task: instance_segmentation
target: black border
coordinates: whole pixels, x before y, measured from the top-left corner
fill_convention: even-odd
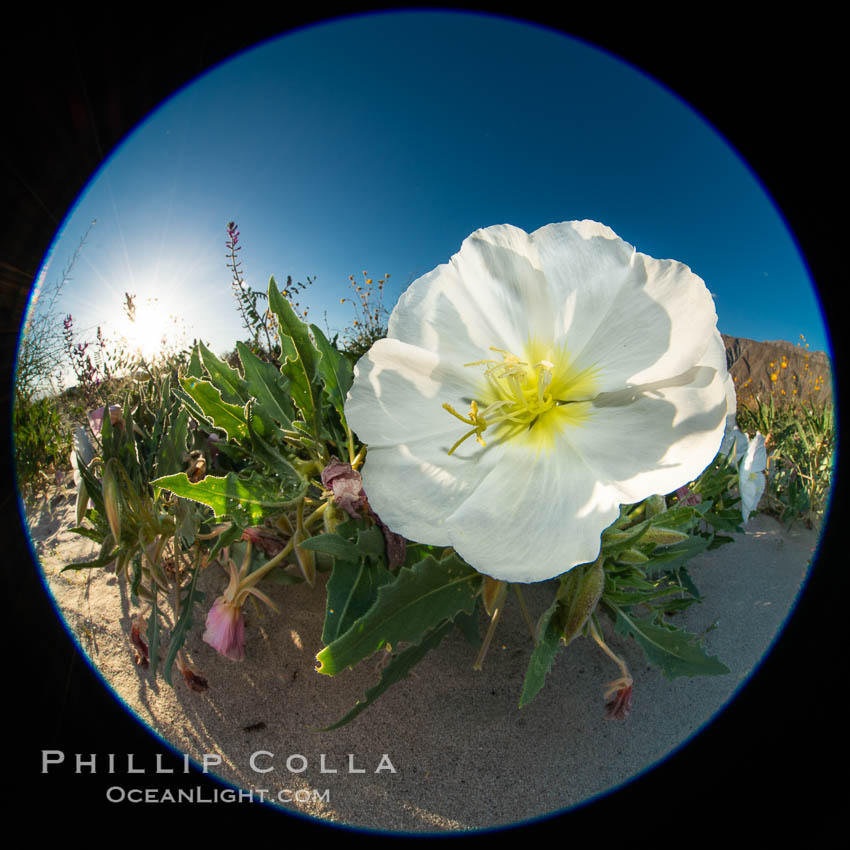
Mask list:
[[[42,747],[74,752],[167,753],[115,704],[74,650],[42,590],[18,518],[8,447],[8,404],[15,339],[26,292],[67,209],[104,157],[138,121],[172,92],[219,61],[280,31],[357,8],[325,5],[320,12],[263,13],[261,23],[246,10],[185,16],[149,8],[132,20],[84,8],[11,24],[4,64],[3,200],[0,264],[3,430],[1,514],[8,525],[0,594],[6,625],[4,720],[14,754],[4,765],[7,810],[42,803],[41,833],[65,834],[73,824],[148,827],[173,821],[190,835],[202,825],[191,809],[115,806],[102,801],[108,778],[39,773]],[[693,835],[772,834],[774,827],[837,823],[842,756],[847,756],[842,728],[845,638],[840,629],[848,581],[837,528],[845,500],[841,478],[817,568],[797,612],[757,676],[707,731],[653,772],[615,794],[558,818],[525,828],[540,838],[561,826],[572,837],[591,829],[605,843],[643,839],[687,840]],[[779,204],[808,261],[832,327],[836,376],[842,377],[845,348],[839,324],[843,304],[837,274],[840,238],[834,193],[840,173],[838,119],[841,113],[837,35],[827,22],[750,20],[712,6],[710,18],[630,12],[569,13],[557,20],[529,5],[488,5],[487,10],[556,26],[632,62],[672,89],[708,118],[743,155]],[[278,827],[289,837],[315,828],[257,806],[203,807],[202,834],[220,824]]]

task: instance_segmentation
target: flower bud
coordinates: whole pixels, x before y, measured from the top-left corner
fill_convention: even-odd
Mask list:
[[[628,564],[641,564],[649,561],[649,557],[637,549],[629,548],[620,553],[615,559],[621,563]]]
[[[484,576],[484,581],[482,587],[482,598],[486,612],[492,618],[496,610],[502,607],[506,594],[508,586],[506,582],[495,579],[489,576]]]
[[[108,461],[103,472],[102,489],[104,505],[110,529],[116,542],[120,540],[120,504],[118,492],[118,484],[114,469],[118,461],[114,458]]]
[[[311,536],[303,528],[300,512],[297,526],[295,534],[295,552],[297,561],[303,575],[308,584],[313,587],[315,583],[316,570],[315,563],[315,552],[308,549],[304,549],[299,545]]]
[[[81,526],[86,513],[89,500],[89,497],[84,479],[81,478],[78,487],[76,505],[76,522],[77,526]]]
[[[233,604],[223,597],[218,597],[208,613],[206,620],[206,628],[202,636],[203,640],[223,655],[231,660],[240,661],[244,659],[245,629],[244,618],[240,607]]]
[[[339,511],[333,503],[329,501],[323,515],[323,521],[325,532],[331,534],[335,533],[337,527],[342,518]]]
[[[565,601],[566,614],[563,638],[565,645],[569,644],[581,631],[598,604],[603,592],[605,579],[603,561],[601,556],[581,573],[577,567],[568,574],[559,591],[558,596]]]
[[[650,518],[666,511],[667,509],[665,496],[656,494],[646,499],[646,517]]]
[[[646,541],[654,543],[658,545],[669,545],[685,541],[689,538],[688,534],[683,532],[658,526],[654,526],[649,528],[641,538],[642,542]]]

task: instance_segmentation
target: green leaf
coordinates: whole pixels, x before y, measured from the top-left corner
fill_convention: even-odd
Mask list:
[[[162,475],[174,473],[182,469],[184,465],[183,456],[186,450],[186,442],[188,434],[188,428],[189,412],[185,409],[180,411],[175,422],[166,430],[160,443],[156,456],[156,465],[157,475]]]
[[[248,441],[249,435],[243,407],[225,402],[220,391],[208,381],[203,381],[191,378],[181,379],[182,387],[201,409],[205,418],[213,424],[215,428],[225,431],[228,438],[241,442]]]
[[[132,551],[132,548],[124,547],[112,549],[107,553],[89,561],[75,563],[69,564],[62,568],[61,572],[72,570],[75,571],[86,569],[103,567],[107,566],[119,557]]]
[[[353,382],[353,368],[349,360],[330,343],[319,328],[315,324],[310,327],[318,349],[321,354],[321,358],[318,364],[318,370],[331,403],[337,411],[343,424],[345,424],[344,407],[345,397]]]
[[[519,703],[520,709],[530,703],[541,689],[550,670],[559,649],[562,630],[559,624],[559,619],[556,615],[560,602],[556,594],[555,599],[540,619],[537,630],[538,643],[534,649],[530,658]]]
[[[695,507],[687,505],[676,505],[663,512],[652,517],[649,523],[653,526],[659,526],[680,531],[691,527],[698,515],[698,511]]]
[[[657,625],[646,618],[637,617],[610,603],[606,598],[605,602],[615,613],[615,629],[621,635],[634,637],[643,650],[649,662],[660,668],[663,674],[670,679],[680,676],[717,675],[730,673],[729,669],[713,656],[709,656],[696,641],[698,637],[677,629],[673,629]]]
[[[359,530],[358,533],[356,547],[360,553],[380,563],[385,563],[385,550],[386,544],[384,534],[378,526],[372,526],[368,528]]]
[[[77,527],[73,527],[69,529],[70,533],[74,533],[90,539],[98,543],[103,543],[103,533],[99,531],[87,528],[82,526]]]
[[[180,608],[181,612],[177,622],[174,627],[163,667],[163,674],[167,683],[171,686],[171,669],[178,651],[183,644],[187,631],[191,628],[193,611],[195,603],[201,602],[205,595],[202,591],[197,591],[195,587],[198,576],[201,571],[201,567],[196,567],[193,572],[192,578],[186,594],[180,599]]]
[[[148,621],[147,636],[148,634],[150,667],[151,679],[154,680],[159,661],[159,647],[160,639],[159,616],[157,604],[157,594],[158,586],[155,582],[151,582],[152,595],[150,616]]]
[[[601,553],[607,556],[614,556],[618,555],[625,550],[634,546],[641,538],[650,526],[650,521],[644,521],[636,525],[623,531],[608,531],[604,532],[601,540]]]
[[[322,636],[323,644],[328,645],[344,633],[362,616],[366,613],[375,601],[380,587],[384,586],[392,580],[393,576],[385,567],[367,563],[364,559],[354,563],[349,560],[339,559],[335,561],[332,575],[327,585],[326,612]],[[311,540],[319,540],[329,534]]]
[[[260,360],[243,342],[237,342],[237,348],[244,371],[248,389],[262,407],[266,415],[272,417],[284,428],[291,429],[294,413],[289,395],[289,382],[273,364]]]
[[[702,537],[692,537],[687,540],[673,545],[651,555],[649,562],[642,566],[648,576],[655,575],[663,571],[669,571],[678,569],[689,560],[702,552],[708,547],[710,539]]]
[[[282,369],[290,379],[290,391],[306,422],[316,424],[320,414],[316,401],[314,381],[317,374],[318,361],[320,356],[309,336],[306,325],[299,319],[289,304],[280,293],[273,277],[269,281],[269,304],[272,311],[278,318],[281,340],[288,340],[290,345],[284,345],[284,350],[289,349]]]
[[[335,723],[318,731],[329,731],[337,728],[351,721],[371,704],[392,685],[406,677],[410,671],[430,650],[435,648],[452,627],[452,621],[447,621],[433,630],[417,645],[408,647],[401,652],[393,656],[391,661],[382,671],[380,681],[374,686],[366,691],[364,700],[358,701],[355,705],[345,716]]]
[[[281,491],[287,494],[289,499],[297,498],[305,491],[308,485],[306,480],[300,475],[285,456],[259,436],[253,433],[252,423],[248,422],[248,428],[252,438],[251,447],[253,456],[264,463],[278,479]],[[250,408],[250,403],[245,408]],[[254,423],[258,420],[254,419]]]
[[[326,533],[307,539],[301,543],[300,547],[306,549],[327,554],[333,557],[338,561],[347,562],[351,564],[357,564],[360,560],[360,554],[354,544],[337,534]]]
[[[291,505],[292,499],[280,491],[274,482],[253,473],[243,479],[230,471],[225,477],[208,476],[196,483],[189,482],[186,472],[162,477],[151,482],[156,488],[168,490],[178,496],[204,504],[211,508],[217,517],[243,513],[252,525],[258,525],[265,517],[281,511]]]
[[[211,382],[220,390],[222,398],[227,402],[244,404],[250,397],[246,384],[237,371],[221,360],[209,349],[203,343],[199,341],[198,346],[203,364],[210,376]]]
[[[196,345],[192,350],[190,361],[187,371],[187,377],[196,378],[201,379],[203,372],[198,349]]]
[[[471,614],[461,613],[455,617],[454,623],[467,641],[473,648],[479,649],[482,644],[478,621],[477,611],[475,609]]]
[[[380,588],[375,604],[342,635],[318,654],[317,658],[321,665],[317,671],[327,675],[333,675],[371,655],[387,643],[394,646],[400,642],[419,643],[426,631],[447,619],[453,619],[461,611],[472,612],[481,579],[481,575],[455,556],[438,561],[429,556],[411,568],[402,568],[393,582]]]

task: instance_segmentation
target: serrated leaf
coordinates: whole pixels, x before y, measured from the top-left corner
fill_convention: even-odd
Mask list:
[[[368,528],[359,530],[357,538],[356,547],[361,554],[371,558],[376,561],[383,563],[385,560],[385,538],[383,533],[379,527],[372,526]]]
[[[186,450],[186,442],[188,434],[189,411],[184,409],[180,411],[173,423],[164,433],[156,455],[155,466],[157,475],[165,475],[177,472],[184,466],[183,457]]]
[[[430,650],[435,648],[452,627],[453,623],[449,621],[434,629],[418,644],[407,648],[393,657],[389,663],[382,671],[381,678],[377,684],[366,691],[364,700],[358,702],[345,716],[335,723],[318,731],[330,731],[350,722],[371,704],[392,685],[406,677],[410,671]]]
[[[299,319],[289,304],[280,293],[273,276],[269,283],[269,306],[278,319],[281,341],[286,357],[281,370],[290,378],[290,391],[306,422],[315,424],[320,414],[316,400],[314,381],[316,377],[318,361],[320,356],[309,336],[306,325]],[[289,340],[289,345],[284,344],[284,340]]]
[[[353,368],[349,360],[330,343],[319,328],[315,325],[311,325],[311,330],[321,357],[318,364],[318,370],[331,403],[337,411],[344,425],[346,421],[344,414],[344,403],[346,395],[353,381]]]
[[[556,615],[560,602],[557,595],[552,603],[542,616],[538,624],[537,635],[538,642],[531,655],[525,677],[519,707],[522,708],[531,702],[543,686],[560,647],[560,641],[562,630],[559,624],[559,619]]]
[[[132,551],[129,547],[111,549],[105,554],[99,556],[93,560],[69,564],[62,568],[61,572],[103,567],[107,566],[120,557],[128,554]]]
[[[184,390],[198,406],[202,412],[205,419],[212,423],[215,428],[225,431],[227,438],[242,442],[248,441],[249,435],[243,407],[225,402],[220,391],[210,382],[191,378],[181,379],[181,384]]]
[[[274,419],[284,428],[291,429],[294,413],[289,396],[289,382],[274,365],[260,359],[242,342],[237,342],[237,348],[244,372],[248,390],[263,408],[266,414]]]
[[[463,635],[467,642],[475,649],[479,649],[482,644],[478,621],[477,611],[473,610],[472,614],[461,613],[456,616],[454,620],[455,625]]]
[[[103,533],[97,530],[91,529],[81,526],[69,528],[69,533],[74,533],[90,539],[98,543],[103,543]]]
[[[197,345],[192,350],[192,352],[189,365],[187,369],[187,377],[201,379],[203,372]]]
[[[194,399],[181,387],[178,386],[171,389],[172,396],[176,398],[190,413],[193,418],[204,425],[207,430],[214,430],[214,426]]]
[[[633,637],[642,648],[649,662],[659,668],[665,677],[672,679],[679,676],[718,675],[730,673],[729,669],[716,658],[708,655],[697,642],[697,637],[678,629],[671,629],[652,623],[649,619],[637,617],[604,600],[615,613],[615,629],[621,635]]]
[[[326,612],[322,636],[323,644],[328,645],[344,633],[362,616],[366,613],[375,601],[380,587],[384,586],[392,580],[392,574],[382,566],[367,563],[359,559],[355,562],[340,559],[335,561],[332,574],[327,586]]]
[[[274,514],[290,506],[292,499],[272,482],[262,477],[252,474],[243,479],[231,472],[224,477],[207,476],[197,483],[190,482],[185,472],[162,477],[151,482],[156,488],[168,490],[178,496],[204,504],[211,508],[216,516],[232,515],[242,511],[254,526],[260,524],[264,517]]]
[[[680,531],[684,528],[689,528],[693,523],[698,515],[698,512],[694,506],[686,505],[677,505],[651,518],[650,523],[653,526],[662,526],[669,529],[674,529]]]
[[[400,642],[418,643],[427,631],[446,619],[453,619],[460,611],[472,612],[481,579],[481,575],[455,556],[439,560],[428,557],[411,568],[402,568],[393,582],[380,588],[375,604],[342,635],[318,654],[319,672],[328,675],[333,675],[371,655],[387,643],[394,646]]]
[[[223,399],[227,402],[244,405],[250,397],[246,383],[237,371],[216,356],[203,342],[199,342],[198,347],[203,364],[210,376],[210,380],[219,390]]]
[[[691,537],[681,543],[675,544],[651,555],[648,563],[644,564],[643,568],[648,576],[655,575],[659,573],[678,569],[689,560],[702,552],[708,547],[710,539],[701,537]]]
[[[354,544],[337,534],[331,533],[325,533],[303,541],[299,546],[306,549],[327,554],[339,561],[355,564],[360,562],[360,554]]]

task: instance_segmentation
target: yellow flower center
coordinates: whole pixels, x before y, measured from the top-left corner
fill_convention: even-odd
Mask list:
[[[550,447],[554,437],[566,423],[579,424],[587,417],[595,384],[593,371],[578,372],[570,366],[566,350],[562,347],[544,346],[532,340],[527,346],[523,358],[502,349],[491,347],[502,359],[484,359],[463,365],[468,367],[486,366],[478,398],[471,400],[468,417],[461,415],[447,402],[442,407],[471,428],[448,450],[450,455],[472,435],[482,447],[487,445],[482,435],[490,427],[503,439],[520,436],[530,438],[539,448]]]

